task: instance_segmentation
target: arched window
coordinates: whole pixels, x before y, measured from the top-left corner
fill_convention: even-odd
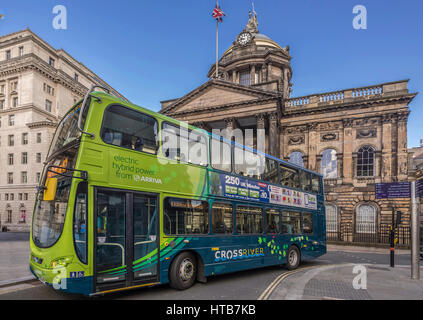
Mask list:
[[[331,204],[326,204],[326,231],[329,232],[337,232],[338,230],[338,221],[337,208],[335,205]]]
[[[336,150],[332,149],[327,149],[322,152],[321,169],[321,174],[322,172],[324,178],[329,179],[336,179],[338,175],[337,170],[337,161]]]
[[[289,156],[289,162],[293,163],[302,167],[303,167],[303,155],[302,153],[297,151],[298,152],[292,152]]]
[[[374,174],[374,148],[370,146],[363,146],[358,150],[357,157],[357,176],[360,177],[366,177],[373,176]]]
[[[356,233],[367,234],[372,234],[376,232],[376,208],[373,206],[369,204],[361,204],[357,207],[356,212]]]

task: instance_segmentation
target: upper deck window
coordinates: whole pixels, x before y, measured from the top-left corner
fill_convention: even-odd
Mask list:
[[[169,123],[163,123],[162,138],[163,142],[162,147],[163,154],[168,158],[179,161],[183,163],[189,163],[206,166],[208,162],[207,145],[205,136],[194,131],[181,126],[177,126]]]
[[[296,169],[286,167],[282,165],[280,165],[280,182],[282,186],[295,188],[299,189],[300,188],[300,184],[298,172]]]
[[[101,136],[104,142],[110,144],[133,150],[156,154],[158,146],[158,125],[156,120],[152,117],[131,109],[118,105],[112,105],[105,111],[101,133]]]

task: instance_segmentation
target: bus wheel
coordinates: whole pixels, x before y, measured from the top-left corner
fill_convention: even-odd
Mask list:
[[[179,254],[171,264],[169,278],[170,276],[170,285],[171,287],[179,290],[183,290],[187,289],[193,285],[195,281],[196,277],[197,269],[196,259],[191,253],[187,252],[182,252],[184,253]]]
[[[292,246],[288,249],[287,256],[287,261],[286,266],[289,270],[293,270],[297,268],[299,266],[301,259],[300,251],[299,251],[298,247],[294,246]]]

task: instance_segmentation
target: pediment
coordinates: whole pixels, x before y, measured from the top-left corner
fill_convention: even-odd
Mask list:
[[[259,100],[270,97],[275,97],[276,93],[256,89],[227,82],[212,80],[194,90],[185,96],[177,100],[173,103],[165,108],[162,112],[169,115],[182,112],[187,112],[225,105],[237,104],[245,102],[246,103]]]

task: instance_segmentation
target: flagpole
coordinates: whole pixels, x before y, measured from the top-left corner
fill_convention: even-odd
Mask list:
[[[219,22],[220,21],[216,20],[217,25],[216,32],[216,80],[218,77],[218,28]]]
[[[219,19],[216,19],[216,25],[217,23],[216,32],[216,79],[218,79],[218,31]],[[217,8],[218,6],[218,0],[216,0],[217,2]]]

